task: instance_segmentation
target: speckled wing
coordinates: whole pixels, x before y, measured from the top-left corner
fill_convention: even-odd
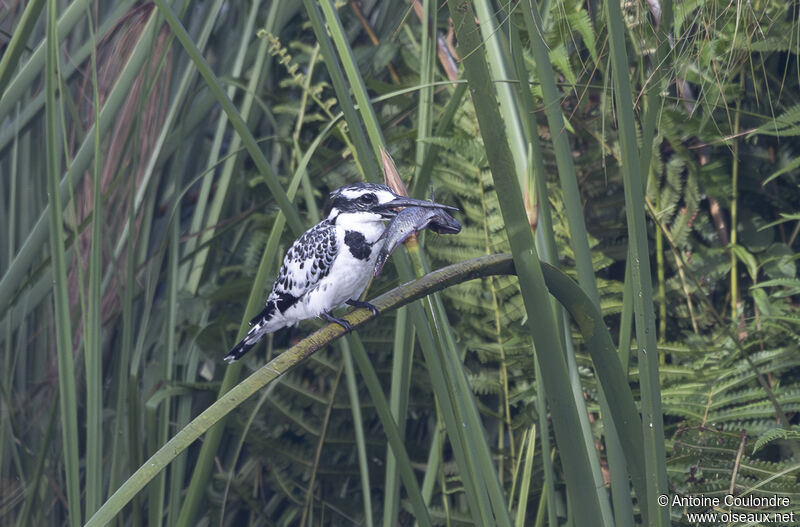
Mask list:
[[[247,334],[228,354],[224,359],[228,364],[238,360],[258,342],[264,334],[272,332],[287,325],[287,321],[282,315],[320,282],[330,271],[337,249],[336,232],[335,227],[329,220],[324,220],[304,233],[290,248],[285,255],[281,269],[264,308],[250,322],[251,327]]]
[[[290,248],[285,255],[283,263],[268,300],[276,302],[276,307],[280,312],[284,312],[301,298],[329,273],[337,252],[337,244],[335,226],[331,221],[324,220],[304,233]]]
[[[229,364],[239,359],[261,340],[264,335],[296,322],[297,318],[286,318],[282,315],[302,298],[322,280],[330,271],[337,251],[336,226],[328,220],[324,220],[308,230],[292,244],[283,259],[283,263],[264,307],[250,322],[251,328],[240,342],[235,345],[223,360]]]

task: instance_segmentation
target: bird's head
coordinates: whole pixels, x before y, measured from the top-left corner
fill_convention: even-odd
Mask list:
[[[355,214],[362,215],[366,219],[375,221],[393,218],[397,213],[397,208],[410,207],[439,208],[453,210],[458,209],[430,201],[420,200],[397,195],[385,185],[368,183],[355,183],[338,189],[330,193],[331,211],[328,218],[333,219],[342,214]]]

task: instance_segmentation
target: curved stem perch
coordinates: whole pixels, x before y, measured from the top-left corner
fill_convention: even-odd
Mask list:
[[[255,393],[321,348],[346,333],[339,324],[329,324],[310,335],[254,372],[210,406],[176,434],[128,478],[125,482],[86,523],[86,527],[104,525],[114,518],[160,471],[223,417],[232,411]],[[612,409],[614,425],[618,427],[623,442],[635,487],[639,478],[634,472],[643,465],[643,448],[640,432],[641,422],[614,347],[601,316],[575,282],[554,267],[542,263],[545,280],[552,294],[570,311],[586,340],[598,374]],[[370,301],[381,312],[391,311],[432,293],[462,282],[485,276],[515,274],[514,264],[510,254],[497,254],[464,261],[432,272],[418,279],[400,286]],[[344,317],[354,328],[361,326],[376,316],[368,309],[356,309]],[[408,489],[413,482],[404,481]],[[404,451],[395,454],[403,456]]]

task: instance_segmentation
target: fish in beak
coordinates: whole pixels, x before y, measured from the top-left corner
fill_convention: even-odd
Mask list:
[[[378,255],[374,272],[374,276],[378,276],[388,258],[395,249],[412,235],[428,228],[440,234],[455,234],[461,231],[461,224],[443,209],[458,210],[447,206],[432,207],[429,205],[439,205],[430,201],[425,201],[427,207],[416,205],[408,206],[396,214],[380,238],[386,240]]]

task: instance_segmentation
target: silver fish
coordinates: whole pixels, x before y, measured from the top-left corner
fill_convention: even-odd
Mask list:
[[[379,275],[387,259],[396,248],[413,234],[419,232],[427,227],[440,234],[455,234],[461,231],[461,224],[443,209],[439,208],[407,207],[399,212],[392,220],[384,231],[381,237],[385,242],[378,255],[374,274],[375,278]]]

